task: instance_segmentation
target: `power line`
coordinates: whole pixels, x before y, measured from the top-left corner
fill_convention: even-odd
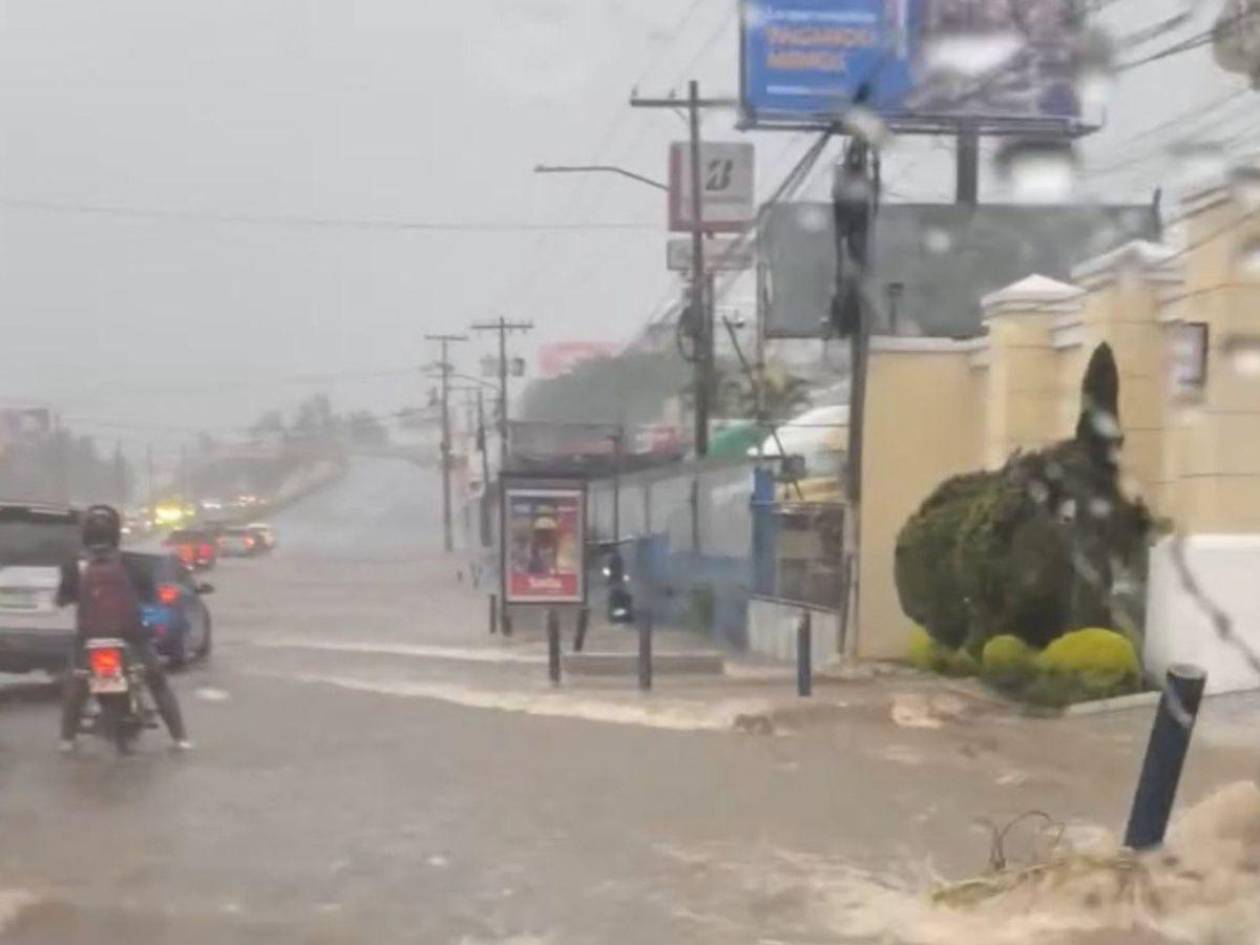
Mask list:
[[[616,222],[594,221],[570,222],[492,221],[434,221],[380,218],[344,218],[296,215],[267,215],[185,210],[168,210],[121,205],[60,202],[0,196],[0,208],[56,213],[180,222],[283,227],[314,229],[349,229],[370,231],[459,233],[554,231],[634,230],[656,229],[656,224],[643,222]]]

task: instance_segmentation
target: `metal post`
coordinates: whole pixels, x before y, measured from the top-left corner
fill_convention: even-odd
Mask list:
[[[590,607],[583,606],[578,612],[574,646],[575,652],[582,652],[589,624],[590,612]]]
[[[1135,797],[1124,843],[1131,849],[1141,850],[1160,845],[1163,841],[1206,680],[1206,674],[1199,666],[1179,664],[1169,668],[1166,686],[1158,707]]]
[[[558,686],[561,681],[561,660],[559,614],[555,608],[549,608],[547,614],[548,661],[549,677],[553,686]]]
[[[812,694],[812,616],[810,611],[806,609],[802,613],[797,629],[798,696],[809,698]]]
[[[957,137],[956,168],[956,204],[974,206],[978,205],[979,171],[979,136],[976,130],[963,125],[959,130]]]
[[[638,683],[641,691],[650,691],[652,687],[652,643],[653,621],[650,611],[641,618],[638,623],[639,636],[638,665]]]
[[[613,479],[613,492],[612,539],[615,544],[620,542],[621,469],[624,435],[624,426],[619,426],[617,433],[613,435],[614,458]]]
[[[508,610],[506,599],[500,608],[500,622],[502,635],[506,637],[512,636],[513,630],[512,617]]]
[[[489,596],[489,630],[492,636],[496,633],[498,624],[498,595],[492,592]]]
[[[695,412],[695,449],[697,457],[705,457],[708,452],[709,400],[712,384],[712,340],[710,300],[706,291],[707,283],[704,253],[703,203],[700,126],[700,99],[698,82],[692,79],[689,84],[689,99],[688,104],[690,139],[691,230],[693,263],[692,268],[692,303],[697,336],[697,348]]]

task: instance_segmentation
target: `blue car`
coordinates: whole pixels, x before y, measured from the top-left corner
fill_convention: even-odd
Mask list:
[[[214,591],[211,585],[197,582],[192,571],[173,554],[124,552],[124,560],[129,571],[146,575],[155,587],[155,600],[142,605],[143,624],[151,633],[157,653],[175,667],[181,667],[193,660],[208,658],[212,645],[212,624],[210,612],[202,597]]]

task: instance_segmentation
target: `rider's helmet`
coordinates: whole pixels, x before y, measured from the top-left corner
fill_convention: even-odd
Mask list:
[[[107,505],[95,505],[88,508],[84,514],[82,522],[82,539],[85,546],[91,548],[118,548],[121,541],[121,517],[115,509]]]

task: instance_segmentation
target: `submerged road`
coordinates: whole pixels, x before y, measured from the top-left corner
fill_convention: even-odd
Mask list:
[[[404,682],[484,687],[522,668],[490,659],[429,658],[466,649],[494,653],[484,634],[482,597],[454,580],[455,564],[440,553],[438,490],[431,473],[398,461],[357,464],[344,482],[290,510],[275,523],[282,547],[268,560],[224,562],[208,579],[216,584],[214,658],[175,679],[197,749],[185,757],[168,751],[163,733],[148,733],[137,755],[118,760],[104,744],[87,739],[70,758],[55,752],[56,703],[45,687],[17,682],[0,693],[0,941],[22,943],[434,943],[438,945],[645,945],[869,941],[915,903],[931,868],[980,871],[988,846],[970,820],[1046,805],[1066,817],[1118,817],[1124,806],[1138,746],[1128,732],[1110,733],[1114,763],[1085,785],[1021,736],[981,726],[954,734],[893,728],[884,719],[787,738],[658,729],[472,708],[418,694]]]

